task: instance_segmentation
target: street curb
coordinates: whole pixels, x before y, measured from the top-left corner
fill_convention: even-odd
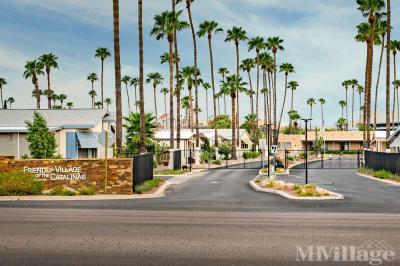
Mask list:
[[[259,192],[269,193],[273,194],[277,194],[288,199],[293,200],[302,200],[311,201],[309,200],[315,201],[336,200],[340,200],[344,199],[344,196],[340,194],[333,192],[329,191],[333,196],[313,197],[300,197],[294,196],[282,191],[278,190],[263,188],[259,187],[254,181],[256,179],[252,179],[254,180],[249,181],[249,185],[255,190]]]
[[[400,186],[400,182],[393,181],[391,180],[381,179],[368,175],[357,172],[357,176],[358,175],[362,177],[368,178],[368,179],[377,181],[391,185],[396,186]]]
[[[289,175],[289,170],[288,168],[285,172],[281,173],[274,173],[278,176],[279,175]],[[259,171],[259,175],[267,175],[267,173],[263,173],[262,170],[264,169],[260,169]]]
[[[193,175],[207,170],[209,169],[195,169],[197,170],[191,170],[193,171],[185,174],[172,175],[156,174],[155,174],[152,176],[157,177],[185,177]]]

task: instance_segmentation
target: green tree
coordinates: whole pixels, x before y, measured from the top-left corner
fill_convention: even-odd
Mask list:
[[[63,108],[63,104],[66,99],[67,99],[67,95],[63,94],[61,94],[58,96],[58,100],[60,101],[61,108]]]
[[[37,159],[46,159],[53,158],[56,152],[56,146],[57,148],[56,139],[54,133],[49,131],[48,127],[47,122],[41,114],[37,112],[34,112],[33,122],[25,121],[26,126],[28,131],[26,138],[29,144],[29,148],[32,158]]]
[[[223,83],[225,82],[225,78],[229,73],[228,69],[225,67],[221,67],[220,69],[219,67],[218,74],[220,74],[222,79],[221,82]],[[218,95],[223,95],[224,99],[224,113],[226,116],[227,112],[226,97],[226,96],[227,95],[219,92]]]
[[[108,111],[110,106],[112,103],[112,99],[110,98],[105,98],[104,103],[105,101],[107,110]]]
[[[89,93],[88,93],[91,98],[92,103],[91,105],[94,110],[95,107],[95,98],[97,95],[96,91],[94,90],[90,90]]]
[[[289,83],[288,81],[288,89],[292,90],[291,91],[291,105],[290,110],[294,110],[294,92],[299,86],[298,82],[294,81],[290,81]],[[289,125],[291,126],[292,121],[291,119]]]
[[[127,75],[126,75],[122,77],[121,82],[125,84],[126,92],[127,96],[128,108],[128,112],[131,113],[130,98],[129,93],[128,86],[130,83],[132,79],[133,78]]]
[[[157,102],[157,86],[162,84],[164,79],[161,74],[157,72],[152,72],[154,73],[149,73],[147,76],[146,83],[151,83],[153,87],[154,105],[155,114],[156,118],[156,122],[158,122]]]
[[[159,91],[164,95],[164,114],[167,114],[167,94],[169,93],[169,89],[167,88],[163,88]],[[167,126],[166,124],[165,126]]]
[[[326,100],[323,98],[321,98],[317,101],[319,101],[321,108],[321,128],[324,128],[325,126],[324,116],[324,112],[323,105],[327,104],[326,103]]]
[[[280,72],[283,72],[285,76],[285,83],[284,96],[281,109],[281,112],[278,125],[278,132],[280,131],[281,123],[283,115],[285,105],[287,96],[288,84],[288,75],[294,73],[295,73],[295,71],[293,65],[289,63],[282,63],[284,64],[280,65]],[[279,140],[275,141],[278,142],[278,141]]]
[[[189,111],[190,109],[190,105],[189,100],[190,102],[190,97],[188,96],[184,96],[183,98],[182,96],[181,102],[181,106],[184,110],[185,108],[185,119],[187,123],[187,127],[189,128],[190,115]]]
[[[343,117],[342,117],[338,119],[336,125],[337,123],[337,127],[342,131],[346,128],[347,124],[347,120]]]
[[[139,153],[140,129],[140,113],[130,113],[128,116],[124,117],[124,122],[125,120],[124,126],[126,130],[126,150],[130,153]],[[147,151],[151,151],[155,144],[154,137],[155,131],[157,127],[157,124],[155,120],[155,116],[150,113],[146,113],[145,118],[146,148]]]
[[[130,82],[130,86],[133,86],[134,87],[135,103],[136,112],[138,112],[138,106],[137,102],[138,104],[137,93],[137,87],[139,84],[140,80],[136,77],[135,77],[133,78],[132,78]]]
[[[209,83],[205,82],[202,84],[204,91],[205,89],[206,95],[206,120],[208,124],[209,121],[209,115],[208,100],[208,91],[211,87],[211,85]],[[215,113],[216,115],[216,112]]]
[[[68,109],[72,109],[74,106],[73,102],[67,102],[66,107],[67,105]]]
[[[248,78],[250,89],[247,91],[253,91],[251,75],[251,71],[255,66],[255,62],[252,58],[249,58],[242,60],[240,67],[242,70],[242,71],[247,73],[248,74]],[[250,99],[251,105],[250,103],[251,109],[251,113],[254,113],[253,102],[253,95],[254,94],[250,93]]]
[[[313,115],[313,105],[317,104],[316,103],[315,99],[314,98],[310,98],[308,99],[307,100],[307,105],[311,106],[310,107],[310,119],[312,119]],[[310,120],[310,131],[312,128],[312,124]]]
[[[359,95],[359,123],[362,123],[362,114],[361,110],[362,111],[361,107],[363,106],[362,103],[362,93],[364,93],[364,87],[360,85],[359,86],[358,84],[356,89]]]
[[[52,93],[51,96],[52,102],[53,100],[53,105],[56,105],[58,100],[60,100],[59,95],[58,95],[54,93]]]
[[[1,109],[4,108],[3,95],[3,89],[6,84],[7,86],[7,82],[4,78],[0,78],[0,91]]]
[[[342,85],[345,89],[345,101],[347,104],[348,100],[348,90],[349,86],[353,85],[351,80],[346,80],[342,82]],[[346,103],[345,107],[346,105],[346,119],[348,122],[348,107]],[[342,113],[342,117],[344,117],[343,115]]]
[[[51,69],[58,69],[58,61],[57,63],[58,57],[51,53],[47,54],[44,54],[38,58],[39,61],[44,67],[47,77],[47,93],[48,105],[48,109],[51,109],[51,86],[50,75]]]
[[[210,120],[208,124],[209,129],[210,128],[225,129],[231,129],[232,125],[232,122],[229,116],[227,115],[220,115],[215,118],[217,119]]]
[[[40,109],[40,101],[41,91],[39,87],[38,76],[44,74],[43,69],[43,65],[40,61],[34,60],[26,62],[25,69],[23,76],[26,79],[31,78],[33,84],[35,88],[35,92],[34,94],[36,98],[36,109]]]
[[[95,108],[96,107],[99,109],[103,108],[103,103],[100,101],[96,101],[98,102],[95,102],[94,106],[95,104]]]
[[[354,127],[354,103],[355,97],[354,93],[355,95],[355,90],[358,85],[358,80],[354,79],[353,78],[350,82],[350,84],[352,88],[352,119],[351,117],[352,121],[352,127]]]
[[[348,106],[347,105],[347,102],[345,100],[341,100],[340,102],[339,100],[339,105],[341,106],[342,112],[342,117],[344,117],[344,107]]]
[[[9,104],[9,109],[12,109],[12,105],[15,101],[16,100],[12,97],[10,97],[6,100]]]
[[[190,104],[189,111],[190,112],[189,119],[189,129],[193,129],[193,122],[194,112],[192,90],[194,84],[194,80],[195,72],[198,70],[192,66],[187,66],[183,68],[182,69],[179,74],[180,75],[180,79],[182,82],[185,81],[187,86],[189,99],[189,106]]]
[[[96,50],[95,56],[96,58],[100,58],[101,62],[101,102],[103,102],[104,98],[104,61],[109,57],[111,57],[111,53],[109,49],[104,47],[98,47]]]
[[[298,122],[297,122],[301,117],[297,111],[295,110],[291,110],[288,112],[289,118],[292,122],[293,120],[293,126],[290,126],[290,130],[293,135],[293,133],[297,134],[298,132]],[[294,129],[293,131],[293,127],[294,125]]]

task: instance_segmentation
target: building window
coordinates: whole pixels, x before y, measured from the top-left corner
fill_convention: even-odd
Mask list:
[[[245,142],[241,142],[241,149],[248,149],[248,144],[244,143]]]
[[[342,142],[340,145],[340,150],[343,151],[348,151],[349,150],[349,146],[350,146],[349,142]]]

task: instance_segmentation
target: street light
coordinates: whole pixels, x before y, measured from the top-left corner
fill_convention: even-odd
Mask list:
[[[312,120],[313,119],[310,118],[306,119],[300,119],[305,122],[305,184],[308,184],[308,122]]]
[[[270,130],[271,124],[267,123],[265,123],[266,130],[267,146],[267,164],[268,180],[270,177],[270,164],[269,160],[270,156]]]

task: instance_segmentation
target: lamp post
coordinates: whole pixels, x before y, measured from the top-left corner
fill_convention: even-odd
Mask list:
[[[308,118],[310,119],[300,119],[305,122],[305,157],[304,155],[305,161],[305,184],[308,184],[308,122],[312,120],[312,119]]]
[[[268,180],[270,177],[270,164],[269,160],[270,156],[270,129],[271,125],[269,123],[265,123],[266,130],[267,146],[267,166]]]

